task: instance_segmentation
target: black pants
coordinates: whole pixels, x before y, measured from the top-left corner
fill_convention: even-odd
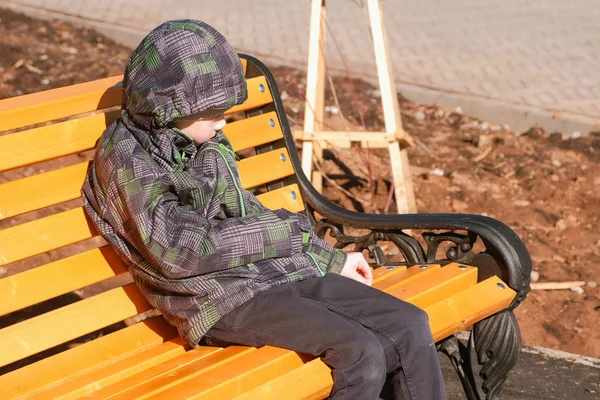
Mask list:
[[[331,399],[377,399],[386,383],[386,391],[397,399],[445,399],[446,395],[434,341],[430,330],[426,313],[420,309],[378,290],[336,274],[327,274],[322,277],[277,286],[257,295],[252,299],[224,317],[210,329],[204,340],[209,345],[239,344],[258,347],[268,345],[285,348],[319,357],[332,369],[334,383],[331,394]]]

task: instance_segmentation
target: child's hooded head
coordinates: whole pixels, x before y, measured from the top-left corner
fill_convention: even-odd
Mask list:
[[[226,110],[245,101],[247,97],[247,89],[242,65],[236,52],[218,31],[204,22],[193,20],[174,20],[165,22],[150,32],[133,53],[126,68],[123,84],[124,88],[123,108],[136,125],[146,130],[158,133],[176,120],[187,117],[208,118],[220,115]]]

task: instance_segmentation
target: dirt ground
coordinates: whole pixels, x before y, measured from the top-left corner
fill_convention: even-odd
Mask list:
[[[524,342],[600,358],[600,290],[594,283],[599,281],[600,237],[600,132],[584,132],[572,139],[559,132],[547,132],[534,126],[526,132],[515,132],[507,126],[466,116],[461,111],[416,104],[401,98],[402,116],[405,128],[417,142],[408,152],[418,208],[421,213],[448,212],[484,214],[505,222],[525,241],[534,262],[535,279],[539,282],[586,281],[582,294],[568,290],[550,291],[534,290],[516,312],[522,330]],[[37,21],[0,8],[0,99],[120,74],[131,51],[94,32],[56,21]],[[393,203],[388,203],[390,180],[388,155],[384,150],[352,149],[331,149],[321,167],[330,179],[325,181],[324,193],[331,200],[348,208],[380,213],[395,212]],[[383,126],[378,92],[375,87],[359,80],[349,83],[344,77],[334,77],[335,99],[331,87],[327,88],[325,125],[330,128],[380,130]],[[292,124],[299,130],[303,119],[304,72],[286,68],[273,68]],[[0,174],[0,181],[7,181],[9,174]],[[11,273],[9,264],[0,274]],[[59,166],[59,161],[52,163],[51,168]]]

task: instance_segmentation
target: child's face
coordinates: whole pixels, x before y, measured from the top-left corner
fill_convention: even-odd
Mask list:
[[[193,139],[196,144],[202,144],[214,137],[215,133],[225,127],[226,123],[226,122],[223,114],[213,117],[197,119],[181,119],[173,124],[184,133]]]

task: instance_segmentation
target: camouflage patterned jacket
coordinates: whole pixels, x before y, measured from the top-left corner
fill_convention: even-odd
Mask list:
[[[197,21],[169,21],[155,29],[134,52],[125,72],[122,116],[105,131],[100,140],[83,188],[85,210],[98,230],[127,264],[134,280],[150,303],[193,345],[223,316],[258,293],[276,285],[322,275],[328,272],[340,273],[346,256],[311,233],[311,226],[306,216],[282,210],[269,210],[263,207],[252,193],[242,189],[231,145],[221,131],[207,143],[196,146],[191,139],[169,124],[176,117],[195,114],[208,108],[225,109],[244,101],[247,95],[241,65],[236,54],[214,28]],[[183,68],[173,73],[174,66],[194,63],[188,60],[214,61],[214,68]],[[210,95],[209,101],[195,93],[200,85]],[[183,71],[182,79],[172,79],[179,72]],[[231,79],[236,74],[242,78]]]

